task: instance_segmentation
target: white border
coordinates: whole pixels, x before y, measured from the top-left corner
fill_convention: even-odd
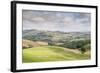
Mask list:
[[[20,4],[17,4],[17,25],[16,29],[17,27],[17,33],[16,31],[17,35],[17,40],[16,53],[17,51],[16,55],[17,65],[17,70],[26,69],[32,69],[45,68],[60,67],[65,67],[78,66],[93,65],[95,65],[95,60],[96,50],[95,45],[96,47],[95,43],[97,42],[95,42],[96,36],[95,38],[96,33],[95,28],[96,30],[95,26],[96,26],[95,22],[96,24],[95,18],[96,20],[95,15],[95,9],[91,8],[83,8],[79,7],[81,8],[75,7],[69,7],[65,6],[67,7],[53,6],[37,5]],[[51,62],[41,62],[37,63],[39,62],[35,63],[22,63],[22,9],[31,10],[40,10],[53,11],[57,11],[72,12],[82,12],[91,13],[91,33],[92,31],[91,36],[91,41],[92,39],[91,44],[91,48],[92,46],[91,51],[91,60],[87,60],[71,61],[67,61]]]

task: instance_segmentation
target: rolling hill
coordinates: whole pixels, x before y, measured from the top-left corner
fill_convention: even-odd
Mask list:
[[[27,49],[23,49],[23,59],[22,59],[24,63],[36,62],[40,62],[55,61],[61,61],[68,60],[66,61],[73,60],[81,60],[90,59],[90,54],[81,54],[77,49],[77,53],[76,50],[64,49],[66,48],[55,46],[38,46],[40,47],[35,47]]]
[[[22,52],[23,56],[22,59],[23,63],[38,62],[56,61],[62,61],[67,60],[65,61],[79,60],[83,60],[90,59],[91,57],[91,42],[90,37],[91,39],[91,33],[89,32],[68,32],[52,31],[48,31],[32,30],[23,30],[23,37],[22,35],[23,41],[23,54]]]
[[[57,42],[61,42],[62,40],[62,42],[66,41],[70,41],[76,39],[90,39],[91,37],[89,36],[91,36],[90,32],[67,32],[53,31],[47,31],[33,30],[23,30],[23,39],[35,40],[36,42],[37,40],[41,41],[39,40],[44,41],[48,41],[46,42],[50,41]]]
[[[22,40],[23,44],[22,42],[23,46],[23,49],[34,47],[39,46],[44,46],[49,44],[47,42],[39,41],[33,41],[25,39]]]

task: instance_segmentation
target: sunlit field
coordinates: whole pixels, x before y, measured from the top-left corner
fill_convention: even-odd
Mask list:
[[[27,63],[30,62],[39,62],[54,61],[61,61],[65,60],[69,61],[70,60],[81,60],[90,59],[90,53],[81,54],[78,50],[72,50],[61,47],[53,46],[41,46],[39,47],[30,48],[26,49],[23,49],[23,62]]]

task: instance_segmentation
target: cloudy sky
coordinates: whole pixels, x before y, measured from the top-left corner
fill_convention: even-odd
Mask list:
[[[89,13],[80,13],[76,12],[78,13],[74,12],[60,12],[46,11],[42,11],[28,10],[24,10],[22,11],[23,13],[22,17],[23,21],[23,30],[29,30],[34,29],[41,30],[56,31],[71,32],[85,32],[90,31],[91,27],[91,20],[90,22],[91,18],[91,14]]]

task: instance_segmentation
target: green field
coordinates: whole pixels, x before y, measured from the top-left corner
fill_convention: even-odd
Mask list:
[[[72,50],[70,50],[66,48],[55,46],[38,46],[40,47],[35,47],[31,48],[23,49],[23,58],[22,56],[23,60],[22,58],[23,63],[37,62],[41,62],[54,61],[61,61],[68,60],[66,61],[72,60],[70,61],[75,60],[81,60],[90,59],[90,53],[82,54],[78,51],[74,50],[76,51]]]

